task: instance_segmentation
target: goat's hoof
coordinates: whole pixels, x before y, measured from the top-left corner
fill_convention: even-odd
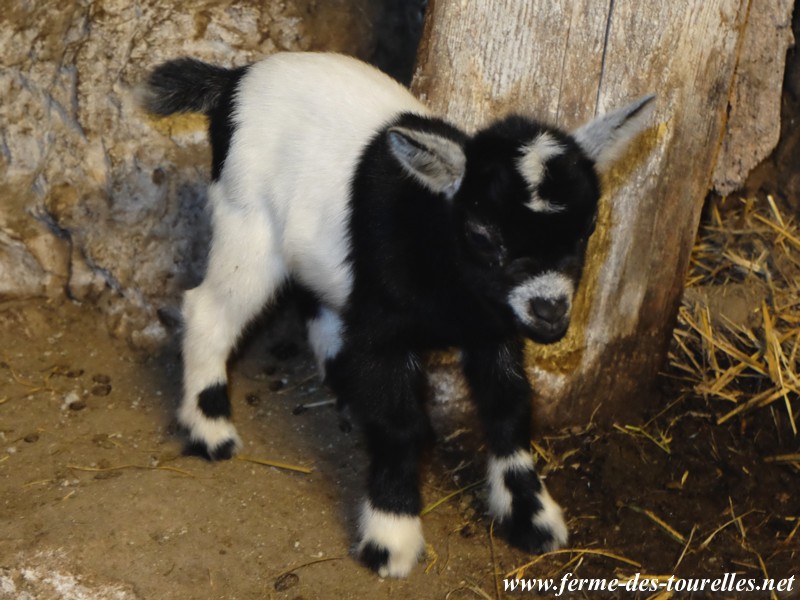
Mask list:
[[[193,419],[182,419],[179,414],[179,425],[186,437],[186,442],[184,448],[184,455],[198,456],[210,461],[225,460],[232,458],[241,446],[241,442],[235,427],[228,418],[211,418],[193,415]]]
[[[511,545],[533,554],[539,554],[553,551],[566,546],[568,539],[568,532],[560,506],[552,499],[546,489],[542,488],[542,493],[537,495],[542,507],[530,517],[523,519],[516,519],[512,517],[501,523],[505,535]]]
[[[364,507],[361,518],[362,539],[358,547],[358,552],[363,563],[382,577],[406,577],[417,562],[424,549],[424,538],[422,534],[421,521],[417,515],[397,514],[374,509],[368,502]]]
[[[392,551],[376,542],[361,543],[360,556],[362,563],[382,577],[405,578],[417,563],[422,550],[405,548]]]
[[[239,446],[238,440],[233,439],[229,439],[221,443],[211,447],[202,441],[195,440],[191,440],[186,443],[183,451],[184,455],[200,457],[210,461],[227,460],[232,458]]]

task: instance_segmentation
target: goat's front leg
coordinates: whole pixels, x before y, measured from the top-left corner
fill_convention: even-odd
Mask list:
[[[484,426],[490,453],[488,463],[489,508],[505,536],[512,545],[533,553],[550,551],[565,545],[567,541],[567,531],[559,505],[552,499],[535,470],[530,448],[532,408],[532,391],[523,367],[523,344],[521,340],[513,340],[506,343],[475,347],[465,350],[463,357],[464,371]]]
[[[430,423],[422,405],[425,381],[419,360],[413,353],[374,354],[361,351],[355,354],[346,350],[338,363],[336,376],[344,402],[350,405],[364,432],[370,459],[366,499],[361,512],[358,551],[362,561],[381,576],[405,577],[417,562],[424,548],[424,541],[420,519],[421,501],[419,486],[419,462],[421,453],[431,436]]]

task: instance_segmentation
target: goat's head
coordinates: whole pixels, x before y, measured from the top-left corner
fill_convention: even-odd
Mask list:
[[[500,120],[464,142],[458,139],[396,128],[389,133],[394,154],[425,187],[452,200],[456,218],[456,233],[463,256],[477,276],[476,284],[483,287],[480,291],[506,307],[525,336],[544,344],[562,339],[569,325],[574,294],[582,273],[588,240],[595,228],[600,192],[599,175],[609,168],[646,124],[653,96],[647,96],[624,108],[599,117],[570,134],[517,115]]]

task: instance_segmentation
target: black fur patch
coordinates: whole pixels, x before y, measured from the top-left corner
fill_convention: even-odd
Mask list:
[[[388,562],[389,556],[388,550],[371,542],[368,542],[361,551],[360,556],[361,560],[365,566],[376,572],[378,572],[380,568],[385,566]]]
[[[502,344],[494,345],[486,344],[465,349],[462,358],[464,373],[471,389],[473,399],[477,405],[491,453],[498,457],[509,456],[528,446],[531,435],[532,404],[531,399],[533,393],[524,369],[524,346],[521,338],[515,337]]]
[[[501,523],[499,530],[501,534],[511,545],[524,551],[531,554],[540,554],[551,549],[553,538],[553,532],[535,526],[531,518],[524,520],[518,520],[511,518]]]
[[[511,493],[513,499],[512,510],[522,513],[533,514],[538,513],[542,506],[538,496],[542,489],[542,484],[538,476],[535,471],[527,469],[523,470],[519,469],[514,469],[505,473],[504,478],[505,485]]]
[[[209,116],[209,136],[212,148],[212,182],[219,179],[229,148],[234,129],[232,118],[235,106],[235,98],[240,81],[250,67],[229,69],[213,65],[191,58],[179,58],[159,65],[150,74],[147,80],[143,102],[145,108],[151,113],[164,116],[182,112],[197,112]]]
[[[227,391],[227,386],[223,383],[218,383],[204,389],[198,396],[198,406],[205,416],[209,418],[230,418],[232,413]]]
[[[552,540],[552,532],[535,526],[532,518],[539,513],[543,507],[539,497],[543,487],[537,474],[531,470],[514,470],[505,474],[504,481],[512,496],[512,513],[500,525],[500,531],[512,545],[531,553],[540,553],[549,547]]]
[[[394,514],[417,515],[421,508],[421,499],[419,491],[419,463],[423,452],[431,439],[432,431],[428,417],[422,405],[425,395],[425,378],[418,356],[412,353],[377,355],[368,352],[360,345],[354,345],[340,353],[335,360],[335,378],[331,381],[344,403],[350,407],[363,430],[371,460],[367,488],[369,501],[375,509]]]
[[[476,206],[476,214],[499,225],[511,255],[517,257],[533,257],[542,264],[539,270],[563,270],[559,264],[567,257],[575,257],[582,264],[584,249],[582,245],[591,233],[600,196],[600,184],[594,165],[572,138],[559,130],[521,116],[510,116],[481,131],[467,143],[468,170],[462,187],[466,206]],[[558,213],[549,214],[535,213],[527,207],[532,195],[516,162],[522,155],[522,148],[545,132],[558,142],[563,151],[547,161],[544,176],[537,189],[537,196],[561,209]]]
[[[315,319],[320,315],[322,306],[321,302],[317,296],[309,289],[305,286],[293,281],[287,289],[285,293],[289,295],[294,302],[302,318],[307,321]]]
[[[371,58],[373,64],[405,85],[409,85],[412,77],[417,47],[422,30],[427,0],[384,0],[374,3],[380,7],[374,24],[376,45]]]
[[[208,112],[209,120],[209,137],[212,149],[212,156],[211,177],[212,181],[216,181],[220,178],[221,172],[228,154],[231,139],[234,133],[233,115],[235,107],[236,94],[240,81],[247,71],[247,67],[242,67],[228,72],[227,84],[221,92],[213,109]]]
[[[214,107],[230,85],[231,79],[235,77],[235,71],[206,63],[196,59],[184,57],[168,61],[155,68],[148,77],[146,83],[146,92],[143,98],[145,109],[154,114],[164,116],[182,112],[196,112],[206,114]]]

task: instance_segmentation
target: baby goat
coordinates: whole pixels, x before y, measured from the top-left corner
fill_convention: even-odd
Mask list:
[[[595,225],[600,188],[598,178],[644,126],[651,96],[593,121],[570,134],[520,116],[507,117],[470,136],[432,113],[402,86],[370,66],[339,54],[281,53],[246,67],[228,70],[185,57],[165,63],[149,74],[142,100],[151,113],[199,112],[208,115],[212,155],[210,197],[213,231],[207,274],[200,286],[185,293],[184,396],[177,417],[188,433],[188,451],[213,460],[230,458],[241,443],[232,423],[225,362],[247,323],[268,304],[289,278],[308,293],[308,333],[319,367],[340,402],[349,406],[365,433],[370,460],[366,500],[361,514],[359,551],[363,562],[383,576],[406,576],[424,548],[420,519],[419,459],[431,429],[423,402],[425,383],[422,357],[429,350],[460,347],[463,369],[484,427],[488,449],[489,509],[513,545],[535,553],[565,545],[568,536],[561,511],[534,470],[530,442],[532,392],[523,365],[524,338],[550,344],[565,335],[588,241]]]

